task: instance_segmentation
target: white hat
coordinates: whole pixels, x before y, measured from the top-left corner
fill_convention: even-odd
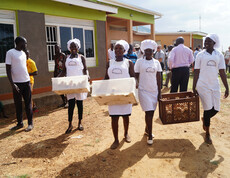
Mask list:
[[[139,44],[135,44],[134,48],[140,48],[140,45]]]
[[[70,40],[67,42],[67,47],[70,52],[71,50],[70,49],[70,45],[71,43],[75,43],[76,46],[79,50],[81,47],[80,40],[75,38]]]
[[[208,37],[214,41],[215,43],[214,48],[219,48],[220,46],[220,41],[218,35],[216,34],[210,33],[212,34],[208,34],[205,39]]]
[[[128,52],[129,48],[129,44],[124,40],[120,40],[116,42],[114,47],[115,49],[115,46],[119,44],[119,45],[123,46],[125,50],[124,54],[126,54]]]
[[[149,48],[155,51],[156,51],[157,47],[157,43],[153,40],[148,39],[141,42],[141,51],[144,52],[144,50]]]

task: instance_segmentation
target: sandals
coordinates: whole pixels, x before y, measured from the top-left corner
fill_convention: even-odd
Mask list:
[[[115,142],[115,140],[112,145],[111,144],[110,149],[114,149],[118,148],[119,144],[119,142]]]
[[[78,130],[83,131],[84,129],[84,128],[80,123],[77,129]]]
[[[212,144],[212,140],[209,134],[206,134],[205,137],[205,142],[208,144]]]
[[[131,139],[128,134],[127,136],[126,134],[125,138],[124,138],[127,143],[130,143],[131,141]]]
[[[147,136],[149,136],[149,134],[145,131],[144,135],[145,134]],[[155,136],[153,133],[152,135],[153,139]]]
[[[72,131],[73,127],[74,126],[70,126],[70,128],[69,126],[65,133],[66,134],[68,134]]]
[[[148,145],[152,145],[153,143],[153,139],[149,140],[148,138],[147,143]]]

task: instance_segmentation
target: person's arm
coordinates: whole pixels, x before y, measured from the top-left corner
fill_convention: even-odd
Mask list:
[[[136,85],[137,90],[139,86],[139,74],[141,73],[135,73]]]
[[[194,56],[192,50],[190,50],[189,61],[190,66],[194,61]]]
[[[109,79],[108,71],[109,65],[109,60],[106,65],[106,71],[104,79],[105,80]]]
[[[33,76],[38,75],[38,71],[36,71],[32,73],[29,73],[30,76]]]
[[[135,77],[134,66],[133,62],[131,61],[129,61],[129,71],[130,77]]]
[[[65,64],[66,60],[66,56],[64,56],[63,63],[63,70],[56,76],[58,77],[62,77],[66,76],[66,68]]]
[[[173,66],[175,54],[173,48],[172,51],[170,53],[168,58],[169,68],[172,69],[172,64]]]
[[[84,69],[83,70],[83,74],[86,75],[87,75],[87,69],[88,71],[86,64],[86,62],[84,56],[81,55],[81,57]]]
[[[161,98],[161,72],[157,72],[156,76],[157,78],[158,94],[158,102]]]
[[[224,98],[227,98],[229,95],[229,88],[227,80],[226,74],[224,69],[219,69],[219,73],[222,81],[225,87],[225,91]]]
[[[193,91],[195,94],[199,94],[198,93],[196,89],[197,82],[199,77],[200,69],[194,69],[194,73],[193,82]]]
[[[11,65],[6,64],[6,70],[7,76],[11,85],[12,89],[17,92],[19,93],[20,91],[17,85],[15,84],[14,83],[12,79],[11,69]]]

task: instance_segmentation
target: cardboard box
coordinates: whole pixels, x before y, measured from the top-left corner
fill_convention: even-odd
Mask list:
[[[93,81],[92,84],[92,95],[98,103],[100,105],[115,105],[128,104],[132,104],[137,103],[136,96],[135,98],[135,93],[136,83],[134,78],[123,78],[121,79],[111,79],[107,80]]]
[[[89,86],[88,77],[87,75],[82,75],[84,76],[80,76],[62,77],[52,78],[52,91],[60,95],[63,94],[80,93],[89,92],[90,90]]]
[[[163,124],[167,124],[182,123],[186,122],[199,121],[200,119],[199,99],[198,95],[196,95],[192,92],[182,92],[178,93],[162,94],[162,97],[159,102],[159,112],[160,118]]]

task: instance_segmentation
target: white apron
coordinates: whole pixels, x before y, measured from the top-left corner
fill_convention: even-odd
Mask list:
[[[110,79],[126,78],[130,78],[129,71],[129,60],[125,58],[123,58],[123,61],[118,62],[115,60],[110,60],[109,62],[108,75]],[[114,105],[108,106],[109,114],[110,116],[115,115],[120,115],[118,116],[126,115],[130,115],[132,111],[132,104],[126,104],[122,105]]]
[[[79,76],[83,75],[83,71],[84,67],[82,62],[81,57],[82,56],[78,55],[78,58],[72,58],[68,57],[66,60],[65,64],[66,68],[66,74],[67,78],[69,76]],[[74,98],[77,100],[85,100],[87,97],[87,93],[74,93],[72,94],[67,94],[67,100],[73,99]]]
[[[200,69],[200,72],[196,87],[198,93],[201,99],[202,104],[204,110],[209,110],[213,108],[213,106],[215,110],[220,111],[220,101],[221,93],[219,81],[218,77],[219,69],[225,69],[225,63],[223,55],[218,51],[215,50],[210,54],[204,50],[198,54],[196,58],[195,67],[195,69]]]
[[[158,97],[158,93],[157,76],[156,78],[157,72],[162,72],[161,66],[159,61],[154,59],[154,58],[150,60],[146,60],[145,58],[141,58],[143,59],[138,59],[134,67],[135,73],[139,73],[139,82],[138,93],[140,104],[144,112],[145,111],[151,111],[155,110],[157,106]]]

